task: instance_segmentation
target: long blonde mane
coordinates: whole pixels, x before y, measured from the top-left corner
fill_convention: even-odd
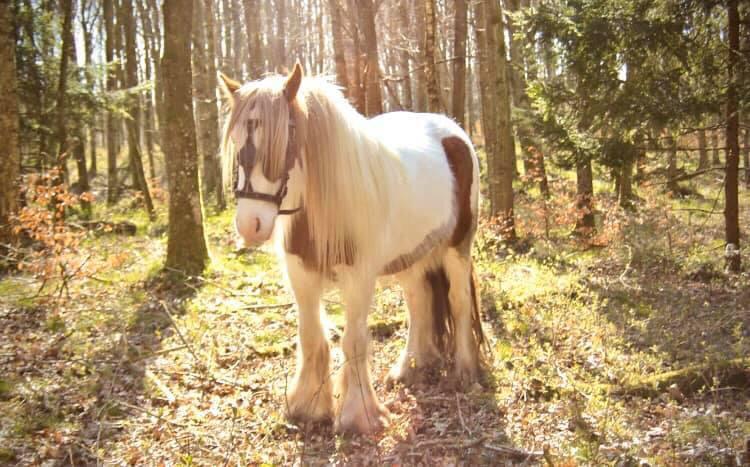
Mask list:
[[[257,163],[263,163],[266,177],[278,174],[285,158],[290,110],[296,126],[304,184],[301,202],[306,212],[310,237],[320,265],[327,265],[327,258],[345,258],[353,243],[358,252],[381,253],[376,250],[383,241],[377,237],[382,230],[382,224],[389,221],[394,199],[404,187],[405,175],[397,154],[370,133],[367,120],[352,107],[337,87],[324,77],[304,78],[293,105],[288,105],[283,95],[283,77],[273,77],[244,85],[238,92],[230,118],[225,127],[223,154],[224,181],[231,177],[236,151],[231,140],[244,141],[242,125],[250,109],[256,109],[264,128]]]

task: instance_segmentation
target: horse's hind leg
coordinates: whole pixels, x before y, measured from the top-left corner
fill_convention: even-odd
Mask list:
[[[314,421],[331,420],[333,412],[332,384],[330,376],[330,357],[329,344],[325,335],[320,313],[321,279],[317,273],[306,271],[302,266],[298,258],[289,256],[287,260],[287,270],[299,309],[298,328],[298,354],[296,374],[291,389],[287,395],[287,408],[289,418],[300,421]]]
[[[405,384],[411,384],[418,381],[420,373],[442,359],[435,341],[431,283],[427,279],[424,272],[421,268],[411,268],[399,275],[398,280],[404,292],[409,314],[407,343],[399,358],[390,371],[388,377],[390,381],[399,381]]]
[[[478,379],[482,361],[482,354],[481,349],[484,343],[484,335],[482,331],[477,294],[477,285],[474,280],[470,254],[465,254],[454,248],[449,248],[444,257],[444,266],[449,284],[449,291],[448,296],[454,323],[455,352],[454,356],[455,374],[458,383],[461,387],[465,387]]]

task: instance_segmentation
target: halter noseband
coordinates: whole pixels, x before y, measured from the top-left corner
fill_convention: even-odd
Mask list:
[[[280,209],[282,203],[288,191],[287,185],[289,178],[289,173],[292,169],[297,156],[295,126],[294,121],[290,119],[288,131],[288,140],[286,154],[286,166],[281,185],[275,194],[256,192],[252,186],[250,175],[255,162],[255,147],[252,141],[252,134],[254,129],[249,121],[248,124],[248,137],[245,144],[240,151],[238,157],[238,165],[242,168],[245,175],[244,187],[240,188],[236,188],[234,193],[236,198],[252,199],[269,202],[274,204],[279,208],[278,215],[287,215],[294,214],[302,208],[286,209]],[[239,180],[234,185],[238,186]]]

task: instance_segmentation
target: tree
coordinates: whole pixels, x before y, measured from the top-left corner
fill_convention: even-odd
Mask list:
[[[116,146],[117,133],[114,112],[111,110],[107,112],[106,119],[107,147],[107,200],[108,204],[113,204],[117,201],[118,195],[117,153]],[[106,90],[110,93],[114,92],[116,88],[116,74],[114,68],[115,34],[113,0],[103,0],[103,15],[105,23],[105,50],[107,65]]]
[[[260,79],[265,71],[264,58],[262,52],[262,46],[260,24],[260,9],[258,4],[258,0],[244,0],[244,12],[246,32],[249,42],[249,70],[251,79]],[[211,89],[216,90],[216,85]],[[205,5],[209,6],[208,0]]]
[[[365,115],[370,116],[375,116],[383,112],[379,67],[378,43],[375,26],[375,8],[372,0],[359,0],[358,5],[359,21],[365,42]]]
[[[455,0],[454,26],[453,75],[453,89],[451,103],[452,109],[451,114],[460,126],[465,128],[466,69],[466,50],[467,28],[467,4],[466,0]]]
[[[726,101],[726,140],[727,144],[725,178],[725,238],[727,246],[726,255],[727,270],[736,273],[741,271],[739,213],[738,190],[739,180],[739,124],[738,85],[740,52],[739,41],[739,23],[738,0],[728,0],[727,5],[728,54],[727,67],[727,75],[728,83]]]
[[[164,54],[162,60],[162,71],[165,82],[171,83],[165,89],[165,149],[167,176],[169,188],[169,222],[166,267],[182,271],[188,274],[198,274],[204,269],[208,259],[208,251],[204,234],[202,206],[198,176],[198,161],[195,125],[192,110],[192,80],[190,47],[192,18],[192,2],[183,2],[175,0],[165,0],[163,9],[164,19]]]
[[[334,58],[337,81],[337,84],[344,88],[344,94],[349,96],[349,83],[345,55],[343,33],[343,26],[341,14],[341,7],[338,0],[328,0],[329,12],[331,16],[332,44],[334,52]]]
[[[10,226],[10,219],[16,212],[18,208],[18,182],[20,162],[19,139],[19,119],[16,77],[16,55],[13,10],[9,2],[0,2],[0,63],[4,64],[0,69],[0,106],[3,110],[0,114],[0,133],[4,138],[3,149],[0,155],[0,253],[4,252],[4,245],[15,243],[15,236]]]
[[[127,109],[129,115],[126,121],[126,125],[128,136],[128,150],[134,184],[141,192],[146,210],[151,219],[155,219],[155,212],[153,203],[143,167],[140,145],[141,112],[139,96],[136,91],[138,84],[137,67],[138,59],[136,55],[136,31],[133,10],[132,0],[121,0],[120,16],[125,34],[125,52],[126,56],[125,75],[126,85],[129,89]]]
[[[427,100],[427,112],[441,112],[438,78],[438,74],[435,61],[436,35],[437,24],[435,0],[424,0],[424,22],[425,26],[424,31],[424,55],[425,77],[426,81],[425,85]]]
[[[515,161],[515,150],[512,143],[510,120],[510,102],[503,31],[502,13],[498,4],[493,0],[486,0],[475,4],[475,15],[477,26],[475,30],[480,71],[480,84],[482,115],[482,126],[487,156],[491,214],[500,218],[504,240],[511,241],[516,238],[513,205],[513,189],[512,184]]]

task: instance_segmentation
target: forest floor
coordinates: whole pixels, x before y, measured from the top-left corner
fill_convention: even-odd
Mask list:
[[[203,276],[180,280],[161,270],[166,248],[164,205],[160,205],[159,221],[152,223],[128,200],[111,209],[95,204],[95,217],[135,222],[139,228],[134,236],[106,234],[87,236],[78,253],[93,260],[116,256],[122,259],[69,283],[58,295],[55,283],[44,284],[24,273],[0,279],[0,464],[47,465],[134,464],[161,465],[229,465],[309,463],[457,465],[491,464],[604,465],[742,465],[750,436],[750,396],[746,361],[738,375],[719,363],[750,355],[750,276],[723,273],[723,226],[720,180],[702,179],[694,187],[697,193],[682,199],[667,197],[658,186],[641,189],[637,212],[617,209],[606,185],[597,186],[598,232],[590,241],[570,236],[573,182],[562,177],[552,182],[553,199],[544,203],[530,188],[517,196],[518,231],[523,240],[511,250],[502,245],[490,225],[481,225],[475,251],[481,286],[484,323],[494,355],[485,383],[457,393],[439,385],[385,388],[385,375],[405,342],[405,305],[398,287],[380,285],[369,322],[374,337],[372,366],[376,390],[394,417],[382,434],[367,437],[335,435],[330,425],[296,426],[284,420],[285,390],[295,368],[296,311],[271,248],[236,250],[229,211],[207,216],[207,228],[213,262]],[[743,259],[750,262],[750,193],[741,189]],[[338,296],[330,292],[325,301],[335,338],[344,326]]]

